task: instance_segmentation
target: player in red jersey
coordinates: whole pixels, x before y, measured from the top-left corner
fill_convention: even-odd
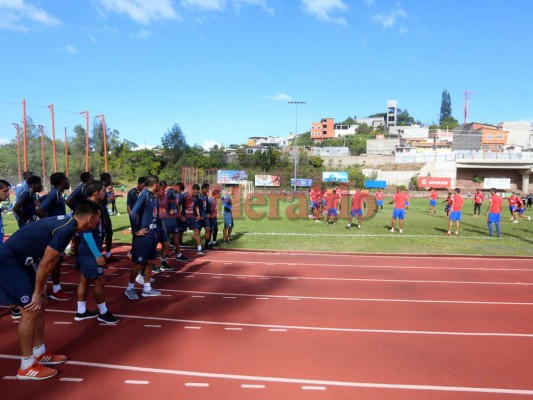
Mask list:
[[[436,210],[438,195],[435,189],[434,188],[430,188],[430,195],[429,193],[430,199],[430,205],[428,213],[434,212],[432,213],[435,214],[437,213],[437,208]]]
[[[484,200],[484,194],[479,190],[481,189],[476,189],[474,196],[473,203],[474,201],[474,217],[478,217],[480,216],[481,206]]]
[[[363,205],[364,197],[361,188],[357,188],[352,201],[350,214],[349,218],[349,222],[346,228],[351,228],[352,220],[355,215],[358,220],[357,228],[361,228],[362,219],[363,211]]]
[[[391,227],[390,232],[395,232],[395,225],[396,219],[399,219],[399,233],[403,233],[403,221],[405,217],[405,206],[407,201],[406,198],[406,193],[402,191],[399,186],[396,193],[393,198],[388,204],[394,204],[394,207],[392,216]]]
[[[516,218],[518,201],[519,196],[516,196],[516,193],[513,192],[510,197],[508,197],[509,210],[510,210],[511,215],[511,219],[514,223],[518,223],[517,216]]]
[[[459,229],[462,209],[464,202],[463,198],[460,194],[460,189],[455,187],[454,194],[451,199],[451,210],[449,216],[448,230],[446,233],[447,235],[451,235],[451,231],[453,222],[455,221],[456,227],[455,235],[459,235]]]
[[[487,223],[490,237],[493,237],[493,232],[492,223],[494,223],[496,227],[497,238],[501,236],[500,225],[502,205],[502,198],[496,194],[496,189],[492,188],[490,191],[491,195],[489,199],[489,205],[485,215],[489,214],[488,215]]]
[[[333,217],[333,225],[336,225],[336,223],[338,215],[338,211],[340,199],[339,193],[338,195],[335,189],[334,189],[332,193],[333,194],[328,195],[327,198],[327,216],[326,223],[329,224],[330,217]]]
[[[405,212],[406,214],[410,204],[409,200],[410,196],[410,195],[408,190],[406,188],[405,193]]]
[[[375,194],[377,208],[378,213],[379,211],[383,212],[384,195],[380,188],[378,189]]]

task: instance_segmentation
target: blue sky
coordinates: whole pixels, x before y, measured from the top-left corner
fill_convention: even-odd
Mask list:
[[[438,119],[442,91],[447,88],[451,95],[454,117],[463,122],[464,90],[470,91],[470,122],[533,121],[533,85],[530,72],[533,64],[530,18],[533,13],[533,2],[526,0],[508,2],[501,0],[426,0],[137,0],[0,0],[1,85],[0,90],[0,143],[15,136],[11,123],[21,121],[21,100],[26,99],[28,106],[27,114],[50,131],[50,115],[46,106],[53,103],[56,109],[56,129],[62,137],[65,125],[70,135],[74,125],[86,123],[79,112],[89,110],[92,117],[104,113],[109,126],[120,131],[121,136],[140,144],[159,145],[162,135],[176,123],[180,125],[189,143],[202,145],[242,143],[250,136],[285,136],[296,129],[295,107],[286,103],[290,100],[306,101],[298,110],[298,132],[308,131],[312,122],[329,116],[340,122],[349,116],[362,117],[385,110],[387,99],[396,99],[399,106],[424,123],[432,123]]]

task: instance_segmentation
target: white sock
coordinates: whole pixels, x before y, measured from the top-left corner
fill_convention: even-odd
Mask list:
[[[97,304],[99,311],[100,314],[104,314],[108,311],[106,305],[106,303],[104,302],[100,304]]]
[[[61,285],[59,284],[55,285],[57,284],[53,284],[53,293],[55,293],[61,290]]]
[[[202,250],[202,246],[200,245],[198,245],[197,248],[198,251]]]
[[[134,285],[135,287],[134,283],[128,283],[127,290],[134,289]]]
[[[25,370],[32,366],[35,362],[35,357],[32,355],[28,357],[21,357],[21,369],[24,370]]]
[[[42,355],[46,352],[46,349],[44,343],[39,346],[33,348],[33,356],[37,358],[38,357]]]
[[[180,253],[182,252],[178,253],[176,257],[182,257],[182,253]]]
[[[80,314],[82,314],[86,312],[86,301],[81,301],[83,302],[78,301],[77,304],[77,312]]]
[[[147,283],[145,283],[144,286],[144,291],[146,292],[150,292],[152,290],[151,285],[149,282]]]

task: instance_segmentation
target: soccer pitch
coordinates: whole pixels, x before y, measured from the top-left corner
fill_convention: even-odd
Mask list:
[[[347,218],[339,218],[336,225],[315,222],[307,217],[295,218],[294,213],[307,215],[307,210],[300,210],[299,206],[304,203],[295,200],[280,198],[274,208],[268,206],[273,199],[265,196],[262,201],[250,207],[246,205],[242,213],[235,212],[235,225],[232,235],[232,243],[224,244],[221,248],[338,252],[426,254],[447,255],[451,254],[472,255],[533,256],[533,222],[526,219],[519,219],[519,224],[513,224],[510,219],[510,214],[505,203],[502,212],[502,238],[489,238],[485,214],[487,204],[483,204],[481,217],[472,217],[473,205],[471,199],[465,198],[465,202],[459,235],[445,236],[448,222],[444,209],[443,199],[439,199],[437,216],[428,213],[429,199],[411,198],[411,203],[404,222],[404,230],[402,234],[389,232],[393,205],[386,204],[391,198],[385,198],[384,212],[375,213],[372,217],[363,221],[361,230],[357,228],[356,218],[351,229],[346,229]],[[130,243],[129,220],[126,212],[125,199],[119,197],[117,204],[121,216],[112,216],[115,243]],[[14,233],[16,227],[16,223],[12,214],[4,215],[4,221],[6,234]],[[223,218],[219,217],[218,242],[222,240]],[[193,245],[192,235],[188,233],[183,237],[186,245]],[[529,209],[525,215],[533,215]]]

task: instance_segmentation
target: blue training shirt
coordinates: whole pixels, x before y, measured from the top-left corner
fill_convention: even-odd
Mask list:
[[[27,217],[29,222],[33,221],[36,213],[36,207],[35,203],[38,197],[37,193],[33,192],[30,188],[23,190],[17,200],[17,203],[20,203],[20,207],[25,216]],[[20,217],[16,216],[18,220],[18,218]]]
[[[43,218],[21,228],[12,235],[0,248],[0,257],[14,258],[22,264],[26,264],[30,258],[36,261],[42,258],[47,247],[49,246],[58,252],[62,252],[70,242],[76,230],[77,223],[73,216],[61,216]]]
[[[56,188],[52,188],[49,193],[41,198],[40,209],[44,211],[47,215],[49,217],[53,216],[66,215],[66,210],[65,201],[62,194]]]
[[[159,201],[157,196],[153,194],[145,188],[140,194],[130,213],[130,218],[132,222],[133,232],[134,233],[142,229],[147,228],[148,232],[146,236],[157,233],[158,226],[162,225],[159,216]]]
[[[209,195],[200,193],[198,194],[199,200],[198,204],[200,215],[201,217],[206,218],[208,213],[209,215],[210,213],[210,205],[208,197],[208,196]]]
[[[87,196],[85,190],[85,184],[81,181],[68,197],[66,203],[69,208],[74,211],[81,201],[86,200]]]

